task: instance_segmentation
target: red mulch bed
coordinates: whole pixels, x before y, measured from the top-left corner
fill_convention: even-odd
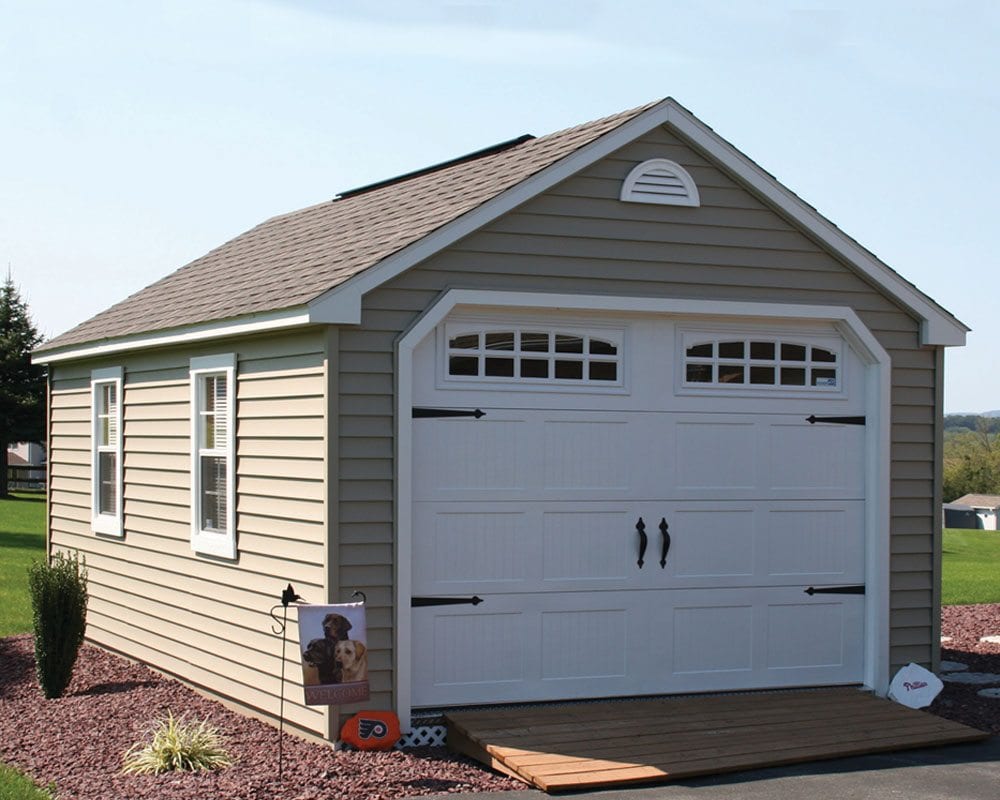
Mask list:
[[[0,640],[0,762],[18,767],[43,785],[54,780],[60,800],[132,800],[140,797],[173,800],[224,798],[231,800],[305,800],[313,798],[350,798],[354,800],[376,800],[431,794],[518,789],[524,787],[442,747],[380,753],[338,751],[285,734],[282,785],[277,782],[277,730],[262,722],[244,717],[147,668],[88,645],[82,648],[70,687],[62,699],[44,700],[35,678],[32,637],[18,636]],[[140,776],[120,774],[123,754],[134,742],[145,739],[152,720],[167,711],[209,721],[224,734],[229,755],[236,761],[233,767],[221,771]]]
[[[54,780],[60,800],[103,800],[225,798],[229,800],[309,800],[315,798],[348,797],[352,800],[379,800],[429,794],[524,789],[523,785],[440,748],[383,753],[340,752],[286,734],[284,741],[284,782],[277,783],[277,731],[267,724],[239,715],[148,669],[86,644],[82,650],[68,692],[62,699],[44,700],[36,683],[31,636],[18,636],[0,640],[0,761],[18,767],[43,784]],[[228,752],[237,761],[232,768],[216,772],[166,774],[159,776],[121,775],[122,754],[145,735],[153,718],[168,710],[208,720],[225,734]],[[1000,673],[1000,645],[980,643],[980,636],[1000,634],[1000,605],[948,606],[942,612],[942,635],[953,639],[942,647],[942,658],[967,664],[970,671]],[[978,687],[947,683],[930,712],[1000,735],[1000,700],[981,699]]]
[[[964,663],[970,672],[1000,674],[1000,645],[980,642],[980,637],[1000,635],[1000,604],[982,604],[984,605],[947,606],[942,609],[942,637],[952,637],[951,641],[941,643],[941,659]],[[929,709],[933,713],[994,734],[1000,734],[1000,699],[981,698],[977,693],[983,688],[1000,686],[1000,676],[996,683],[985,686],[960,684],[945,682],[945,688]]]

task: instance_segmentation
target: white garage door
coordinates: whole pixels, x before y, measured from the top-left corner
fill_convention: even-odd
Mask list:
[[[683,324],[662,318],[582,320],[554,315],[546,319],[451,319],[414,352],[412,697],[415,707],[861,682],[863,674],[864,471],[863,370],[848,346],[831,330]],[[443,415],[479,408],[482,417]]]

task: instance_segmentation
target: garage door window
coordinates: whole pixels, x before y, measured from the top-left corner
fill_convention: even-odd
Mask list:
[[[449,380],[488,381],[510,381],[560,384],[621,385],[621,333],[594,335],[581,331],[527,327],[522,329],[449,331],[447,339],[447,373]]]
[[[711,387],[730,388],[735,387],[768,388],[805,391],[837,391],[840,387],[840,360],[837,350],[807,342],[783,339],[751,338],[715,338],[690,336],[685,336],[684,365],[684,385],[691,387]]]

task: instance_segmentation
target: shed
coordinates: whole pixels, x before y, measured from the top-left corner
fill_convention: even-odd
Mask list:
[[[953,501],[957,504],[972,508],[975,512],[979,520],[977,527],[987,530],[998,530],[998,513],[1000,513],[1000,495],[974,494],[967,494]]]
[[[882,694],[896,668],[911,661],[935,666],[939,640],[943,353],[965,341],[965,326],[670,98],[539,138],[523,137],[266,221],[37,349],[50,377],[50,545],[85,552],[92,582],[88,637],[268,719],[278,714],[280,663],[266,612],[288,581],[310,602],[345,601],[355,589],[367,593],[372,705],[398,712],[406,729],[426,709],[484,704],[826,685],[864,685]],[[337,715],[293,698],[288,719],[299,731],[334,738]]]
[[[975,509],[970,506],[964,505],[957,503],[947,503],[942,505],[943,521],[943,526],[947,528],[970,529],[981,529],[983,524]]]

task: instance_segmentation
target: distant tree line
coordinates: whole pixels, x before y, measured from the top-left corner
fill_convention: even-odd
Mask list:
[[[943,481],[943,500],[950,503],[966,494],[1000,494],[1000,418],[971,415],[947,415],[945,419]]]

